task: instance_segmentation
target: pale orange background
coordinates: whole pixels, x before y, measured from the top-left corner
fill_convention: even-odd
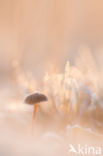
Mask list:
[[[23,66],[27,69],[32,70],[36,73],[45,71],[48,63],[54,64],[54,65],[62,67],[68,59],[72,62],[80,46],[84,45],[88,47],[92,53],[98,55],[98,62],[102,64],[102,59],[101,55],[103,52],[103,0],[43,0],[0,0],[0,71],[3,75],[3,73],[8,73],[11,68],[10,64],[11,60],[15,58],[20,60]]]

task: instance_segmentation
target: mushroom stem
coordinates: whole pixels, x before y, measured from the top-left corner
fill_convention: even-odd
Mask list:
[[[34,93],[30,95],[27,96],[24,100],[25,103],[30,105],[34,105],[34,107],[32,119],[32,133],[33,135],[34,125],[34,121],[36,116],[37,108],[38,105],[37,104],[41,102],[46,101],[48,100],[46,96],[43,94],[39,93],[35,92],[37,93]]]
[[[32,133],[34,129],[34,121],[36,116],[37,110],[37,104],[35,104],[34,107],[32,120]]]

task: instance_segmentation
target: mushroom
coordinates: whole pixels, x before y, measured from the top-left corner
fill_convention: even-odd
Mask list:
[[[32,131],[33,129],[34,119],[35,119],[38,105],[38,103],[40,103],[48,100],[47,96],[44,95],[44,94],[37,92],[34,93],[27,96],[26,97],[24,100],[24,103],[31,105],[34,105],[34,108],[32,120]]]

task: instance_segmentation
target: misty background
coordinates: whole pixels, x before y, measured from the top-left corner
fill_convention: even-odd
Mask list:
[[[34,72],[36,77],[41,76],[48,69],[50,64],[55,67],[62,68],[67,60],[70,60],[72,64],[73,62],[78,55],[78,50],[79,52],[82,46],[82,50],[88,49],[92,54],[99,68],[102,68],[103,52],[103,0],[96,1],[98,0],[83,0],[85,1],[79,0],[78,1],[72,0],[40,0],[36,1],[36,0],[5,0],[0,0],[0,75],[3,76],[8,75],[12,71],[11,64],[11,60],[15,59],[19,60],[24,70],[30,70]],[[88,60],[88,56],[84,58]]]
[[[33,155],[44,156],[52,155],[69,156],[67,152],[69,148],[69,143],[89,145],[103,145],[103,85],[103,15],[103,0],[0,0],[0,155],[3,156],[35,156]],[[24,104],[24,98],[29,94],[37,90],[46,95],[48,99],[47,103],[45,103],[38,105],[37,115],[34,122],[34,136],[32,129],[32,120],[33,106]],[[70,64],[65,63],[70,60]],[[81,126],[75,125],[77,124],[81,124]]]

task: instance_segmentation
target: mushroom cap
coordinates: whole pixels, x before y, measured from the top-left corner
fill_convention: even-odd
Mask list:
[[[39,93],[35,92],[37,93],[34,93],[30,95],[27,96],[24,100],[25,103],[28,104],[32,105],[35,104],[45,101],[49,100],[48,99],[44,94]]]

